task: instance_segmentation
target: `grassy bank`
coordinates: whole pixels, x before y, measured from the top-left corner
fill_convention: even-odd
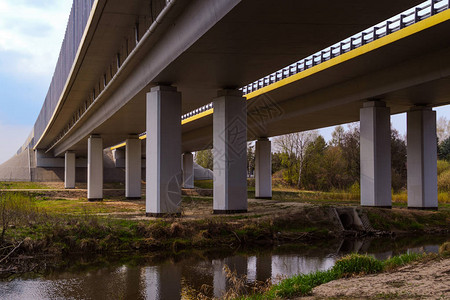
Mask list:
[[[145,209],[144,201],[128,201],[106,200],[102,202],[89,202],[84,199],[49,199],[45,197],[19,193],[1,193],[0,198],[0,243],[10,245],[21,243],[20,249],[25,253],[67,253],[164,250],[172,249],[176,251],[187,248],[199,248],[215,246],[237,247],[242,245],[267,244],[330,237],[336,237],[341,234],[337,228],[335,216],[332,206],[324,205],[287,206],[284,201],[280,204],[250,203],[249,214],[214,216],[210,214],[211,199],[207,197],[186,197],[183,201],[184,205],[196,209],[194,213],[203,210],[203,214],[194,218],[187,215],[181,218],[152,219],[144,217]],[[450,211],[444,210],[433,212],[398,209],[374,209],[362,209],[362,213],[367,215],[374,228],[381,231],[412,232],[436,232],[448,230],[450,226]]]
[[[272,286],[263,286],[264,291],[260,292],[250,292],[250,295],[242,296],[235,293],[228,298],[233,299],[249,300],[264,299],[291,299],[295,297],[310,295],[313,288],[325,283],[338,279],[368,274],[374,274],[393,270],[413,262],[435,260],[448,257],[450,256],[450,241],[441,246],[440,255],[432,254],[421,254],[413,253],[400,255],[381,261],[367,255],[351,254],[338,260],[332,268],[326,271],[319,271],[308,274],[300,274],[296,276],[282,280],[280,283]]]

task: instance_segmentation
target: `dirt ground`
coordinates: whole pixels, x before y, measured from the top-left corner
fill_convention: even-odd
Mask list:
[[[450,258],[438,261],[434,261],[422,263],[417,263],[403,267],[393,272],[389,272],[376,275],[371,275],[333,281],[315,288],[312,297],[298,298],[311,300],[322,299],[450,299]]]

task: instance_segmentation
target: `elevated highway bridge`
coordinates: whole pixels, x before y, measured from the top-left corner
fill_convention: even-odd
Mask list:
[[[192,186],[192,151],[214,147],[214,211],[219,214],[246,211],[246,140],[257,140],[256,197],[271,198],[270,143],[267,137],[361,120],[361,204],[368,206],[391,206],[389,124],[389,115],[408,111],[408,205],[412,208],[437,208],[435,114],[430,108],[449,103],[450,42],[446,37],[450,30],[449,0],[417,1],[408,0],[388,1],[308,1],[230,0],[226,1],[146,0],[81,0],[74,3],[57,67],[46,99],[26,148],[34,149],[38,166],[39,160],[65,157],[66,187],[74,187],[76,158],[87,158],[88,199],[102,200],[103,166],[102,149],[125,145],[126,195],[130,198],[140,197],[141,157],[146,157],[147,213],[153,215],[179,213],[180,183],[187,187]]]

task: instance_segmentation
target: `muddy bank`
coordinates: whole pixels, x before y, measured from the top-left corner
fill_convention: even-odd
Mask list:
[[[415,263],[402,267],[395,271],[374,275],[370,275],[333,281],[314,288],[311,297],[304,297],[299,299],[401,299],[450,299],[450,258],[446,258],[425,262]]]

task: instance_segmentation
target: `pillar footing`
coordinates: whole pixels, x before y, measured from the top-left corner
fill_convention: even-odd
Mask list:
[[[408,207],[408,209],[415,210],[422,210],[437,211],[438,209],[438,207]]]
[[[392,209],[392,206],[373,206],[365,205],[361,205],[361,207],[368,208],[381,208],[388,209]]]
[[[88,198],[88,201],[91,202],[99,202],[103,201],[103,198]]]
[[[139,200],[143,198],[140,197],[126,197],[127,200]]]
[[[255,199],[261,199],[268,200],[272,200],[272,197],[255,197]]]
[[[181,217],[181,213],[146,213],[146,217],[164,218],[173,217]]]
[[[213,210],[213,214],[232,214],[245,213],[249,212],[245,209],[241,210]]]

